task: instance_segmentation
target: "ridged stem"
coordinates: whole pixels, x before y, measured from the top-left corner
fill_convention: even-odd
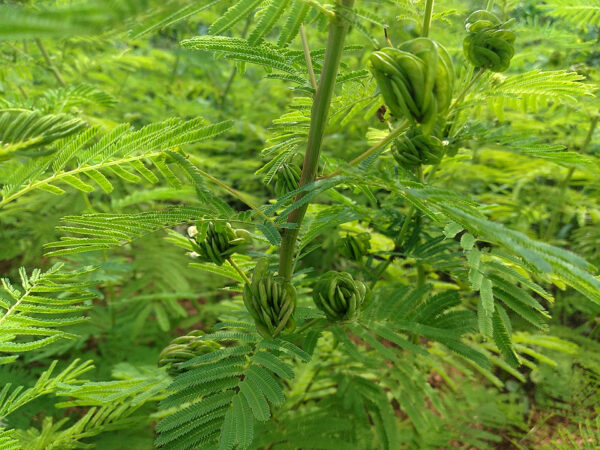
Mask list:
[[[424,37],[428,37],[432,19],[434,0],[427,0],[426,3],[424,15],[423,24],[421,35]]]
[[[324,60],[320,77],[311,112],[311,120],[302,174],[299,185],[301,187],[315,180],[317,172],[321,148],[336,80],[349,22],[341,16],[341,8],[336,10],[335,14],[330,21],[328,38]],[[296,228],[286,228],[283,232],[279,263],[279,273],[285,280],[290,281],[293,273],[293,267],[295,246],[301,224],[309,204],[305,204],[289,214],[288,223],[294,224]],[[338,3],[343,7],[351,9],[355,0],[342,0]],[[296,197],[296,202],[303,197],[303,192]]]

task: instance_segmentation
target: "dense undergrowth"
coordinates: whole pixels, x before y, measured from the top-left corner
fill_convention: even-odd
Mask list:
[[[393,449],[410,448],[598,448],[600,441],[600,148],[598,85],[600,78],[600,4],[597,0],[495,1],[445,0],[242,0],[10,1],[0,2],[0,388],[0,449],[128,448]]]

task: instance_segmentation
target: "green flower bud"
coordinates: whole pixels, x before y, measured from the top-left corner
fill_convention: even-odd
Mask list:
[[[190,237],[194,250],[193,257],[197,257],[206,262],[211,262],[218,265],[222,265],[226,259],[235,253],[239,253],[252,243],[252,239],[250,234],[247,230],[239,229],[233,229],[229,223],[217,222],[209,222],[205,235],[203,237],[194,227],[187,230]]]
[[[499,18],[489,11],[481,10],[473,12],[466,20],[465,26],[468,33],[463,42],[463,48],[466,58],[477,68],[485,68],[495,72],[504,72],[509,68],[511,60],[514,54],[514,43],[516,36],[514,32],[509,30],[512,20],[505,22],[501,22]]]
[[[260,334],[266,337],[274,337],[284,330],[292,331],[295,327],[295,321],[293,317],[296,305],[296,291],[292,284],[275,278],[272,273],[268,272],[268,259],[262,259],[255,267],[251,283],[244,286],[243,297],[244,304],[254,320]]]
[[[372,53],[369,59],[369,67],[376,80],[386,105],[395,116],[409,118],[423,125],[426,130],[430,130],[436,121],[437,115],[445,113],[449,108],[452,98],[454,78],[454,71],[450,56],[443,46],[428,38],[421,37],[403,43],[397,48],[387,47]]]
[[[392,147],[392,154],[399,165],[407,169],[416,167],[421,164],[426,165],[431,165],[439,163],[444,155],[444,145],[442,141],[434,136],[428,135],[424,135],[420,129],[413,127],[396,139]]]
[[[352,321],[357,319],[361,310],[367,306],[368,290],[365,284],[356,280],[347,272],[343,272],[329,271],[320,277],[313,287],[313,299],[315,304],[320,310],[324,312],[330,322],[348,321]]]
[[[193,358],[204,354],[213,352],[220,349],[221,345],[217,341],[203,339],[204,332],[200,330],[195,330],[185,335],[173,339],[169,345],[163,349],[159,356],[158,367],[166,366],[169,374],[174,376],[182,371],[181,364]]]
[[[298,189],[301,175],[301,170],[298,166],[291,164],[285,164],[280,167],[275,176],[275,184],[274,189],[277,196],[280,197],[294,190]]]
[[[370,249],[370,234],[365,232],[354,235],[347,235],[338,242],[338,247],[341,254],[349,260],[360,262]]]

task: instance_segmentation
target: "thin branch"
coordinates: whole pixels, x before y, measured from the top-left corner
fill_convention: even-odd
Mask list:
[[[247,199],[238,191],[206,172],[200,169],[194,164],[194,169],[201,175],[207,178],[229,192],[233,196],[244,203],[253,210],[266,221],[272,222],[272,220],[267,216],[255,205],[251,201]]]
[[[360,163],[378,151],[386,146],[403,132],[407,128],[410,123],[408,120],[405,120],[395,129],[389,133],[389,134],[376,144],[364,152],[360,155],[349,162],[348,165],[352,166],[356,165]],[[342,173],[342,168],[337,170],[319,178],[320,179],[324,179],[333,177]]]
[[[10,42],[3,42],[6,44],[10,46],[11,48],[25,57],[29,60],[35,59],[34,58],[23,50],[22,50],[18,47]]]
[[[388,33],[388,29],[386,27],[384,30],[385,39],[389,47],[393,47],[393,44],[390,38]]]
[[[226,85],[221,95],[219,102],[219,107],[222,108],[226,100],[234,80],[237,74],[238,70],[238,65],[234,66],[230,75],[226,83]],[[245,39],[250,26],[252,20],[252,16],[249,16],[245,23],[244,29],[242,30],[241,37]]]
[[[336,15],[335,12],[325,8],[325,7],[314,0],[299,0],[301,1],[318,10],[318,11],[326,16],[331,19],[335,19]]]
[[[304,23],[300,24],[300,33],[304,55],[308,71],[309,78],[311,86],[316,91],[317,87],[317,83],[312,62],[310,50],[305,30]]]
[[[66,83],[60,72],[56,66],[51,59],[46,49],[40,39],[36,37],[35,41],[38,47],[50,69],[61,86],[66,86]]]
[[[380,278],[389,266],[393,261],[397,255],[395,254],[401,250],[400,246],[409,228],[409,226],[416,212],[416,208],[413,206],[411,206],[406,216],[400,231],[398,235],[394,240],[395,242],[395,246],[393,250],[394,254],[392,254],[388,260],[382,263],[378,268],[374,278],[369,285],[372,290]]]
[[[564,202],[565,195],[575,170],[575,167],[570,167],[565,177],[559,185],[559,194],[557,199],[553,203],[553,210],[550,221],[544,235],[545,241],[553,237],[561,215],[561,208]],[[581,152],[583,153],[590,143],[594,132],[598,123],[598,117],[592,117],[589,128],[585,138],[580,148]]]
[[[455,107],[463,101],[466,95],[473,86],[478,79],[482,76],[486,69],[482,67],[475,74],[469,82],[463,89],[452,103],[449,108],[448,115],[452,112]]]
[[[243,279],[246,284],[250,285],[252,283],[251,282],[245,274],[243,270],[234,261],[231,257],[228,257],[227,260],[232,267],[238,272]]]
[[[316,323],[322,320],[321,318],[314,318],[306,322],[299,328],[295,330],[295,333],[299,334],[311,327]]]

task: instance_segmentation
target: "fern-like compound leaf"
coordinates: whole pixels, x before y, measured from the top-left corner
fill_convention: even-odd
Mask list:
[[[193,38],[182,41],[181,46],[185,48],[215,52],[219,54],[223,54],[226,58],[238,61],[260,65],[270,70],[277,70],[295,76],[299,76],[300,74],[296,67],[291,63],[291,59],[285,52],[267,44],[251,45],[244,39],[221,36],[198,36]]]
[[[241,449],[249,447],[252,442],[254,434],[254,419],[247,403],[243,396],[239,395],[234,398],[232,405],[232,414],[235,430],[235,440]]]
[[[188,4],[180,9],[176,3],[173,5],[168,3],[164,5],[165,10],[161,10],[156,14],[151,15],[151,17],[142,21],[129,31],[130,36],[135,39],[154,31],[162,29],[186,19],[202,11],[212,7],[224,1],[222,0],[212,0],[211,2],[198,4],[194,3]]]
[[[600,25],[600,1],[596,0],[575,1],[571,0],[550,0],[544,3],[544,8],[548,11],[551,16],[556,17],[577,28],[582,30],[588,27],[596,26]]]
[[[295,345],[282,339],[257,341],[256,334],[243,322],[221,323],[214,333],[204,335],[203,339],[237,343],[191,359],[182,368],[187,370],[177,376],[168,389],[169,394],[161,403],[162,409],[179,405],[183,407],[165,417],[158,425],[159,436],[155,443],[166,448],[186,448],[190,447],[207,448],[214,446],[225,449],[237,448],[246,449],[253,443],[255,421],[267,421],[271,416],[271,408],[283,404],[284,400],[282,379],[294,377],[289,364],[283,360],[292,357],[311,358]]]
[[[209,29],[209,34],[220,34],[228,30],[239,21],[246,19],[262,0],[237,0],[225,13],[225,14],[212,24]]]
[[[132,168],[152,183],[159,179],[145,166],[151,162],[156,165],[158,171],[171,181],[175,177],[165,163],[166,151],[175,149],[180,146],[208,139],[223,133],[232,126],[231,120],[209,125],[202,118],[186,121],[170,119],[163,122],[149,125],[137,131],[131,131],[128,124],[121,124],[104,135],[99,128],[94,127],[68,138],[55,142],[52,146],[57,150],[56,154],[33,160],[17,169],[0,189],[0,208],[37,188],[59,194],[65,192],[55,184],[62,183],[84,192],[91,192],[95,188],[81,179],[82,175],[89,175],[104,191],[112,190],[112,184],[108,177],[97,174],[101,172],[110,173],[128,182],[138,183],[142,179],[130,171]]]
[[[272,30],[278,20],[289,5],[291,0],[271,0],[262,12],[258,22],[249,36],[248,41],[250,45],[255,45],[266,35]]]
[[[583,83],[584,78],[575,72],[561,70],[557,71],[541,71],[537,69],[532,71],[509,76],[502,79],[486,93],[486,100],[502,121],[504,108],[512,108],[516,110],[536,112],[552,103],[565,104],[574,104],[578,98],[593,96],[594,87],[587,83]]]
[[[19,450],[22,448],[19,441],[14,438],[14,430],[4,430],[0,429],[0,448],[7,450]]]
[[[90,302],[97,296],[88,289],[91,285],[81,282],[82,278],[90,269],[73,272],[61,272],[62,264],[57,264],[44,273],[36,269],[29,276],[24,269],[20,269],[21,281],[21,289],[16,288],[8,278],[2,278],[3,289],[0,293],[0,353],[8,353],[6,362],[12,361],[21,353],[43,348],[61,339],[71,339],[76,337],[60,328],[87,320],[82,314],[91,307]]]
[[[283,25],[278,40],[278,46],[285,46],[291,42],[298,33],[301,25],[305,19],[310,10],[308,3],[301,0],[293,0],[289,15]]]
[[[180,206],[161,211],[132,214],[91,214],[80,216],[67,216],[62,219],[67,225],[58,227],[59,230],[76,235],[75,237],[64,237],[58,241],[46,244],[44,248],[51,249],[59,248],[46,253],[50,255],[58,255],[71,254],[118,247],[135,239],[159,230],[165,229],[183,223],[189,223],[199,220],[208,215],[218,218],[220,214],[208,204],[202,207],[194,207]],[[230,217],[222,217],[227,220]]]
[[[0,391],[0,418],[4,418],[26,404],[44,395],[57,392],[58,390],[71,385],[79,385],[83,381],[80,377],[87,372],[94,368],[92,361],[88,361],[82,362],[78,359],[76,359],[59,373],[53,376],[58,361],[52,362],[48,368],[40,376],[36,382],[32,387],[26,389],[22,386],[18,386],[12,390],[12,383],[7,383]]]
[[[513,347],[513,344],[510,337],[508,329],[508,317],[502,308],[499,305],[493,314],[493,336],[495,343],[507,362],[513,367],[519,366],[519,360]]]
[[[39,111],[19,109],[5,109],[0,111],[0,161],[11,157],[14,152],[28,150],[43,147],[57,140],[79,132],[86,127],[86,121],[63,114],[44,114]]]
[[[493,326],[492,322],[492,318],[494,314],[494,303],[492,286],[492,281],[488,278],[484,278],[481,282],[479,299],[477,312],[478,314],[479,328],[480,332],[488,336],[492,335]]]

